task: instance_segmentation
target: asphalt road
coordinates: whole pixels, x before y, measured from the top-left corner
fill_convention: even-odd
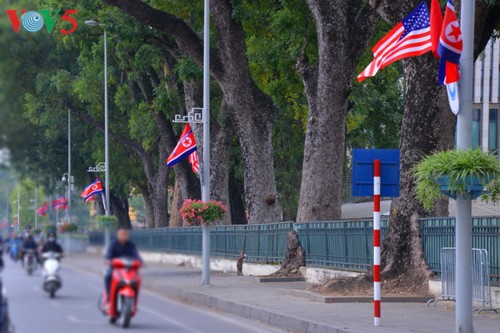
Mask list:
[[[97,300],[103,284],[102,279],[94,275],[80,272],[67,268],[62,269],[63,287],[52,301],[41,287],[42,280],[41,269],[32,276],[28,276],[19,263],[14,263],[5,255],[6,267],[2,273],[2,277],[9,301],[11,319],[16,329],[16,333],[104,333],[117,332],[123,328],[110,325],[107,320],[97,309]],[[199,308],[176,302],[153,294],[147,291],[143,291],[140,297],[139,311],[128,330],[135,332],[168,333],[272,333],[285,331],[256,322],[222,313],[214,312],[204,308]]]

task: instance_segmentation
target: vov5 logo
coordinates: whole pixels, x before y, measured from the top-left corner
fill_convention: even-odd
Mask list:
[[[59,32],[65,35],[73,33],[78,27],[78,23],[73,16],[77,14],[77,10],[71,9],[66,10],[61,17],[60,16],[60,10],[54,10],[46,9],[35,11],[20,10],[20,11],[11,9],[6,11],[9,17],[14,32],[19,32],[21,25],[27,32],[38,32],[45,26],[48,32],[51,33],[59,17],[62,21],[69,23],[69,29],[60,29]]]

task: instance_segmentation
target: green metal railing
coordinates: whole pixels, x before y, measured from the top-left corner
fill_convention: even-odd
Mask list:
[[[340,269],[363,270],[367,269],[371,264],[373,260],[373,226],[372,221],[345,221],[340,222],[315,222],[299,224],[295,224],[295,229],[298,231],[299,237],[306,253],[306,264],[313,266],[329,266]],[[381,223],[381,232],[383,237],[387,227],[387,221],[382,220]]]
[[[288,223],[282,223],[258,225],[228,226],[219,226],[211,228],[211,255],[218,257],[233,259],[239,257],[241,249],[244,248],[247,256],[246,261],[255,262],[277,263],[281,262],[286,251],[286,240],[288,232],[293,228],[293,223]],[[201,227],[185,227],[183,228],[166,228],[150,230],[137,230],[132,233],[133,239],[140,248],[155,251],[161,251],[174,253],[201,254]]]
[[[423,249],[426,261],[433,272],[440,273],[440,249],[444,247],[455,247],[455,218],[429,218],[421,220],[421,232]],[[490,267],[490,273],[493,281],[500,281],[500,217],[489,217],[487,218],[473,218],[472,225],[473,241],[472,239],[473,248],[484,249],[488,252]]]
[[[211,256],[233,259],[239,257],[240,251],[244,247],[248,262],[280,263],[285,256],[287,244],[286,240],[288,232],[293,229],[297,231],[306,254],[307,265],[353,270],[366,270],[372,263],[373,254],[372,231],[372,221],[335,221],[333,222],[315,222],[298,224],[293,222],[256,225],[240,225],[211,227]],[[137,230],[132,233],[133,239],[141,249],[174,253],[201,254],[201,227],[186,227],[184,228],[167,228],[148,230]],[[426,260],[432,271],[440,274],[440,248],[454,246],[455,218],[430,218],[420,220],[421,226],[422,245]],[[500,281],[500,218],[474,218],[472,222],[473,238],[473,247],[488,250],[492,280]],[[102,234],[94,233],[89,236],[90,244],[101,245],[103,241]],[[388,227],[388,222],[383,220],[380,225],[383,238]]]

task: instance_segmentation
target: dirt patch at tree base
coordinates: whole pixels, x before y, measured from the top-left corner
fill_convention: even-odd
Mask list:
[[[310,290],[325,296],[368,296],[373,295],[373,277],[367,274],[356,277],[341,277],[332,279],[320,285],[312,287]],[[382,279],[381,287],[383,296],[388,296],[395,297],[399,296],[404,297],[431,297],[428,287],[428,282],[420,279],[417,280],[407,275],[403,275],[394,278]]]

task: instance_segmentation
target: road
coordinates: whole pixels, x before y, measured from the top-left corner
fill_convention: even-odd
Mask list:
[[[2,274],[3,282],[6,289],[9,302],[11,317],[17,333],[107,333],[120,330],[122,328],[111,326],[106,319],[97,311],[97,300],[101,290],[102,279],[97,276],[80,272],[64,267],[62,271],[63,287],[52,301],[41,288],[42,277],[40,269],[31,278],[22,269],[19,263],[13,263],[8,257],[4,257],[7,265]],[[147,291],[143,291],[140,298],[139,312],[133,320],[129,330],[135,332],[168,333],[274,333],[285,331],[256,322],[222,313],[214,312],[204,308],[199,308],[170,300],[153,294]]]

